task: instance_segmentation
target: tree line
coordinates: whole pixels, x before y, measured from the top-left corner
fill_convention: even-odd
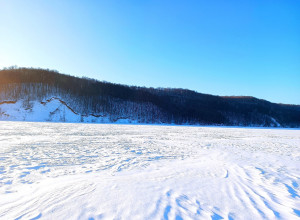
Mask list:
[[[107,115],[113,121],[123,118],[135,120],[144,123],[164,123],[187,124],[224,125],[255,126],[278,126],[278,124],[284,127],[300,127],[300,106],[277,104],[251,97],[224,97],[205,94],[185,89],[161,88],[149,88],[116,84],[97,80],[85,77],[81,78],[59,73],[58,71],[46,69],[28,68],[13,68],[0,70],[0,100],[17,100],[22,99],[30,101],[37,100],[41,101],[54,97],[59,97],[80,114],[88,114]]]

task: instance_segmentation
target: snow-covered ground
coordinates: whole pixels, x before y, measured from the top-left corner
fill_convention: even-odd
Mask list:
[[[99,123],[110,123],[109,117],[100,115],[99,116],[89,115],[82,115],[76,112],[71,108],[62,100],[54,97],[48,100],[43,100],[42,102],[36,101],[25,101],[27,100],[11,101],[11,100],[0,103],[0,121],[20,121],[43,122],[76,122]],[[130,123],[135,122],[130,120],[125,120],[125,123]],[[122,123],[122,121],[116,121],[116,123]]]
[[[77,124],[18,122],[0,122],[0,219],[215,219],[300,219],[300,130],[198,127],[126,125]]]

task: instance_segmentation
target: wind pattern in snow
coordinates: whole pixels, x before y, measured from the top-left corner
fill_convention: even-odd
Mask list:
[[[260,129],[205,127],[171,126],[90,124],[14,122],[0,122],[0,219],[206,219],[300,219],[300,131],[284,129]]]

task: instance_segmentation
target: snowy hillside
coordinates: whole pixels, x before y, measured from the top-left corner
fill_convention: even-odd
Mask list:
[[[300,106],[271,103],[267,101],[248,96],[226,97],[204,94],[186,89],[166,88],[150,88],[122,85],[99,81],[92,79],[75,77],[44,69],[21,68],[0,70],[0,120],[79,122],[120,123],[165,124],[194,125],[217,125],[263,127],[300,127]],[[59,99],[50,99],[54,97]]]
[[[117,125],[55,123],[0,122],[0,219],[153,219],[241,219],[245,220],[262,219],[300,219],[300,130],[190,127],[170,126]],[[48,111],[54,111],[49,102]]]
[[[103,123],[107,123],[112,122],[110,118],[104,115],[83,115],[78,113],[71,108],[67,103],[62,100],[54,97],[44,101],[30,101],[26,100],[12,101],[3,101],[0,105],[0,120],[5,121],[21,121],[44,122],[82,122]],[[133,120],[125,119],[117,119],[113,122],[118,123],[133,123]]]

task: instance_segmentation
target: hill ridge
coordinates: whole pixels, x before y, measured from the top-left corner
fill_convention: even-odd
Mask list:
[[[192,124],[215,125],[254,126],[276,127],[280,124],[283,127],[300,127],[300,106],[296,105],[277,104],[264,100],[248,96],[217,96],[199,93],[188,89],[168,88],[150,88],[125,85],[103,82],[85,77],[81,78],[59,73],[55,71],[43,69],[23,68],[0,70],[0,103],[6,100],[25,100],[23,105],[30,105],[30,102],[48,100],[55,97],[66,104],[73,112],[83,116],[96,116],[107,117],[112,122],[118,121],[121,118],[143,123],[155,124],[159,123],[170,124]]]

